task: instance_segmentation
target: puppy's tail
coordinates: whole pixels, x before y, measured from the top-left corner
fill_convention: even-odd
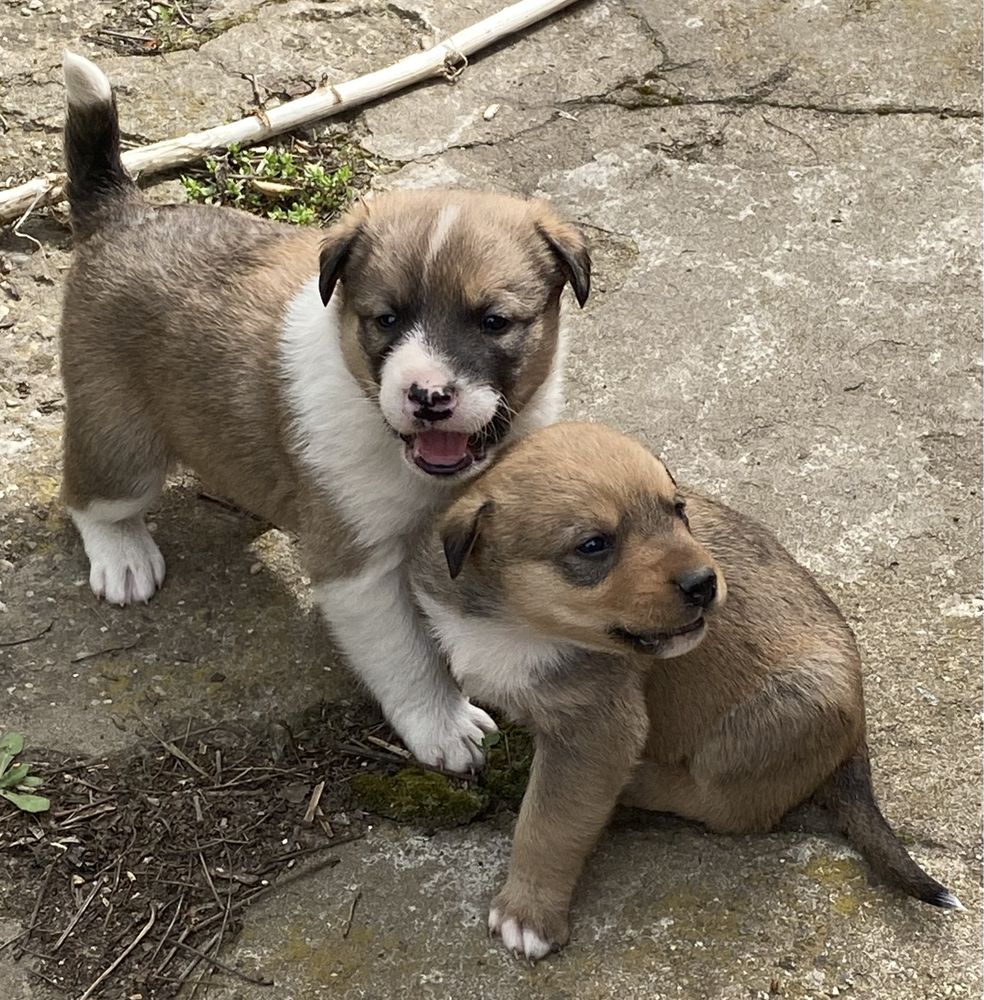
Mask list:
[[[98,228],[103,209],[114,199],[138,192],[136,186],[121,162],[119,124],[115,98],[108,78],[96,65],[81,56],[66,51],[63,56],[63,69],[67,92],[67,115],[64,135],[66,164],[68,177],[67,192],[73,229],[78,235],[87,235]]]
[[[867,748],[863,745],[856,753],[840,765],[816,793],[815,798],[829,810],[846,838],[880,876],[906,893],[924,902],[946,909],[964,909],[956,896],[922,870],[909,854],[882,814],[874,797]]]

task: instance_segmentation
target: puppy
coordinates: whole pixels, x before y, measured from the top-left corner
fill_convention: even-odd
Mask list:
[[[882,876],[916,898],[941,907],[960,908],[956,897],[918,868],[883,818],[873,797],[866,742],[859,655],[852,634],[832,602],[764,527],[712,500],[680,491],[665,466],[638,443],[602,426],[557,423],[506,449],[493,467],[466,487],[415,556],[411,578],[415,592],[464,692],[532,727],[536,748],[528,787],[517,822],[508,881],[492,903],[489,924],[511,950],[534,961],[568,941],[568,904],[583,865],[617,802],[678,814],[724,834],[765,831],[810,795],[827,806],[853,845]]]
[[[315,595],[343,652],[412,752],[422,761],[459,771],[481,765],[481,736],[495,726],[485,712],[469,704],[451,680],[408,592],[404,567],[408,538],[451,499],[451,487],[481,470],[504,442],[553,419],[559,405],[563,346],[558,320],[562,288],[570,282],[581,306],[589,295],[590,261],[583,238],[541,202],[459,191],[393,193],[356,207],[326,233],[264,221],[239,211],[201,206],[157,206],[145,200],[121,164],[117,111],[109,81],[92,63],[68,53],[63,61],[69,102],[65,141],[75,255],[66,283],[61,330],[62,370],[65,386],[64,495],[89,559],[92,591],[116,605],[149,600],[164,580],[165,562],[144,523],[170,468],[182,462],[239,505],[300,536]]]

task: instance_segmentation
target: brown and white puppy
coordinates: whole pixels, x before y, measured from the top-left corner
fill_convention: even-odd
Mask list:
[[[466,487],[415,557],[411,576],[416,595],[465,693],[505,711],[534,730],[536,754],[516,828],[508,880],[493,902],[488,923],[511,950],[534,961],[567,942],[569,901],[583,865],[617,802],[681,815],[721,832],[766,831],[811,794],[827,806],[850,841],[879,873],[906,892],[938,907],[959,908],[958,899],[919,868],[885,822],[873,797],[866,744],[859,654],[850,630],[828,597],[764,527],[712,500],[680,491],[663,464],[635,441],[601,425],[559,424],[535,432],[504,451],[494,466]]]
[[[64,494],[89,558],[91,589],[115,604],[148,600],[164,580],[164,561],[143,520],[158,498],[168,469],[181,462],[241,506],[301,535],[316,596],[344,653],[412,752],[423,761],[460,771],[481,764],[481,737],[495,725],[485,712],[469,704],[450,678],[408,592],[404,562],[408,538],[451,499],[451,487],[482,469],[502,442],[553,419],[559,403],[563,348],[558,303],[567,282],[582,305],[589,291],[590,262],[583,238],[541,202],[459,191],[393,193],[356,207],[326,233],[264,221],[239,211],[202,206],[157,206],[146,201],[121,165],[116,105],[108,79],[90,62],[68,53],[64,64],[68,95],[66,135],[68,190],[76,248],[65,291],[61,335],[66,404]]]

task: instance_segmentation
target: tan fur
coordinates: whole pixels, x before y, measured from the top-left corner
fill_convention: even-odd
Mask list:
[[[516,830],[509,878],[493,905],[496,920],[515,919],[556,947],[567,941],[567,907],[578,874],[617,801],[643,808],[673,812],[724,833],[767,830],[792,808],[820,789],[839,817],[851,813],[876,866],[914,894],[940,905],[939,887],[909,859],[874,805],[867,768],[860,660],[852,634],[832,602],[765,528],[715,501],[687,492],[690,531],[677,519],[639,520],[640,497],[660,498],[669,505],[680,496],[666,469],[639,444],[603,426],[563,423],[539,431],[508,449],[491,469],[467,487],[445,516],[440,532],[447,546],[469,530],[470,550],[456,581],[449,580],[435,539],[414,567],[419,592],[469,622],[499,622],[558,645],[550,670],[518,674],[498,705],[534,729],[537,753]],[[687,653],[663,660],[635,650],[609,633],[612,626],[637,630],[674,625],[681,613],[671,579],[682,568],[711,560],[728,582],[727,599],[709,610],[706,637]],[[627,522],[617,563],[606,579],[593,586],[573,586],[560,571],[565,545],[574,545],[573,524],[608,529]],[[852,790],[845,780],[847,773],[859,776]],[[447,647],[455,671],[455,647]]]
[[[514,833],[511,865],[506,883],[491,903],[492,909],[516,919],[559,948],[569,940],[568,911],[570,900],[584,864],[610,817],[620,793],[628,781],[645,741],[648,725],[639,672],[627,663],[617,663],[609,670],[582,678],[575,696],[566,679],[542,686],[537,696],[526,703],[523,719],[535,731],[535,755],[526,792]]]

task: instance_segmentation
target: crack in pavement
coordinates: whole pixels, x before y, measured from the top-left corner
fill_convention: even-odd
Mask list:
[[[769,96],[777,86],[787,81],[793,74],[793,68],[787,64],[744,93],[703,97],[682,92],[672,95],[638,93],[640,89],[659,82],[675,86],[658,71],[650,71],[640,77],[620,83],[601,94],[588,95],[562,103],[562,107],[580,107],[598,105],[616,106],[629,111],[669,107],[715,106],[740,108],[753,107],[808,111],[817,113],[848,116],[935,115],[943,118],[982,119],[982,110],[944,105],[932,105],[885,103],[868,106],[840,105],[832,102],[782,101]],[[631,87],[638,92],[634,95],[620,94]]]
[[[661,56],[661,64],[633,79],[623,81],[603,94],[578,99],[572,104],[612,104],[632,111],[650,107],[718,105],[735,107],[760,105],[767,108],[810,111],[818,113],[848,116],[935,115],[946,118],[981,119],[984,115],[981,110],[947,105],[884,103],[866,107],[839,105],[833,102],[781,101],[769,99],[768,95],[775,86],[784,82],[793,75],[792,65],[788,63],[744,94],[700,97],[679,92],[677,96],[644,95],[634,98],[619,99],[615,96],[619,90],[661,82],[676,87],[665,76],[676,70],[698,66],[701,61],[675,62],[671,59],[668,47],[645,15],[632,4],[627,3],[623,8],[641,27]]]
[[[940,105],[914,105],[880,104],[867,107],[792,101],[782,101],[745,94],[708,97],[687,96],[680,98],[628,100],[619,100],[611,95],[585,98],[573,103],[613,105],[630,111],[651,108],[685,106],[760,107],[787,110],[799,110],[825,114],[860,117],[866,116],[881,117],[896,115],[902,116],[935,115],[941,118],[972,119],[981,119],[984,114],[981,110]]]

